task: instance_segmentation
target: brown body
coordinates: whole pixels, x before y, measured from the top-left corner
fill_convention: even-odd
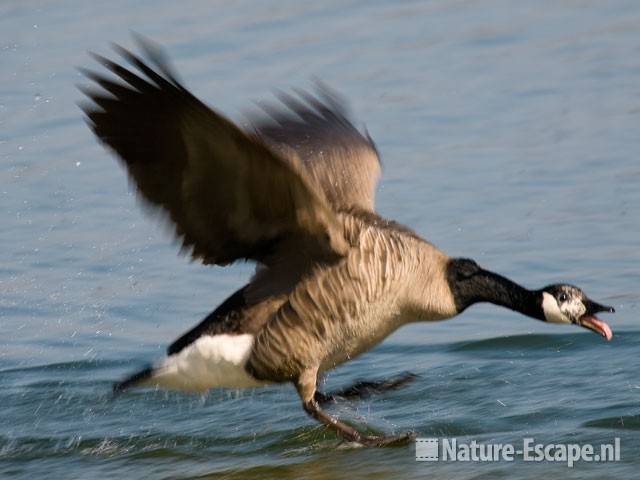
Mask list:
[[[262,310],[264,326],[259,327],[247,366],[250,373],[259,379],[275,381],[295,380],[301,373],[309,369],[326,370],[354,357],[375,345],[403,324],[416,320],[438,320],[456,315],[455,306],[445,278],[447,257],[433,246],[417,237],[413,232],[390,224],[377,216],[342,213],[340,217],[351,247],[346,257],[333,264],[318,265],[302,278],[278,308],[272,312]],[[269,299],[271,309],[277,306]],[[257,307],[248,308],[248,313]]]

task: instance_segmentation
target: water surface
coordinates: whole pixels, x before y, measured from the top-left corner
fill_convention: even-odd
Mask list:
[[[2,228],[0,232],[0,472],[4,477],[127,478],[539,478],[544,475],[566,478],[632,478],[640,464],[639,356],[640,212],[640,7],[635,1],[491,2],[234,2],[111,2],[100,6],[83,2],[3,2],[0,8],[0,192]],[[214,391],[203,397],[151,391],[135,391],[112,402],[110,382],[161,355],[172,340],[203,317],[251,275],[251,265],[209,269],[179,257],[164,229],[142,214],[122,172],[85,127],[75,103],[81,97],[73,85],[83,80],[73,67],[91,65],[86,49],[109,54],[109,40],[131,46],[130,28],[164,43],[190,89],[238,121],[252,101],[271,97],[271,88],[306,87],[315,74],[347,96],[379,147],[386,172],[377,194],[379,212],[409,225],[451,255],[465,255],[532,288],[561,280],[582,286],[594,299],[616,306],[617,314],[608,318],[616,336],[610,344],[582,329],[545,325],[491,306],[477,306],[451,322],[406,326],[369,353],[329,374],[326,388],[344,386],[359,378],[382,378],[410,370],[421,377],[407,388],[360,402],[340,402],[331,412],[383,431],[415,430],[419,435],[516,444],[527,435],[546,442],[605,443],[621,438],[622,460],[614,464],[578,464],[572,469],[553,463],[416,463],[413,448],[364,449],[347,447],[304,415],[292,386],[279,386],[251,391]]]

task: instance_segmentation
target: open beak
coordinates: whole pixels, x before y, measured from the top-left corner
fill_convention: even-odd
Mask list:
[[[598,318],[595,314],[601,312],[606,312],[613,313],[616,311],[613,307],[602,305],[587,299],[583,302],[586,307],[586,312],[578,321],[579,324],[584,327],[599,333],[609,341],[613,336],[612,331],[608,324]]]

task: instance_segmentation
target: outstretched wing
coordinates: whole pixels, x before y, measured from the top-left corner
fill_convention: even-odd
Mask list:
[[[318,82],[317,97],[303,91],[298,91],[298,98],[281,92],[277,94],[283,105],[261,106],[270,119],[255,119],[253,123],[255,129],[268,143],[281,151],[283,155],[289,154],[300,157],[313,178],[321,187],[332,205],[337,209],[357,208],[373,212],[375,188],[380,174],[380,161],[375,145],[367,133],[363,135],[350,121],[345,101],[325,86]]]
[[[183,87],[172,71],[159,48],[141,40],[149,64],[121,47],[114,47],[125,60],[140,72],[136,73],[101,56],[93,55],[111,74],[81,70],[94,84],[90,87],[80,87],[92,102],[81,104],[89,125],[100,140],[118,155],[143,198],[151,205],[166,213],[185,249],[205,263],[224,265],[238,259],[252,259],[266,263],[279,250],[284,252],[285,246],[304,249],[311,257],[336,258],[346,252],[347,246],[334,212],[322,192],[309,177],[300,160],[294,156],[285,157],[270,148],[258,136],[245,133],[230,121],[201,102]]]

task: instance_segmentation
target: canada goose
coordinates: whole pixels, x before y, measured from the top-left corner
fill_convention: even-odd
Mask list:
[[[139,38],[146,61],[119,46],[113,47],[138,73],[94,53],[93,57],[113,75],[81,69],[94,85],[80,88],[90,101],[81,103],[87,122],[100,141],[113,150],[125,166],[145,204],[161,210],[172,223],[185,251],[205,264],[226,265],[243,258],[259,264],[255,276],[200,323],[171,344],[165,359],[113,386],[116,393],[132,386],[155,386],[201,392],[214,387],[254,387],[272,383],[293,382],[306,412],[347,440],[375,446],[412,439],[412,433],[389,436],[368,436],[324,412],[320,404],[332,396],[317,391],[317,376],[371,348],[402,325],[418,320],[439,320],[454,317],[477,302],[490,302],[545,322],[580,325],[611,339],[612,331],[595,313],[615,310],[590,300],[578,287],[559,283],[532,291],[465,258],[451,258],[407,228],[374,213],[374,190],[380,171],[378,153],[371,138],[354,127],[340,98],[322,86],[316,96],[301,91],[295,95],[279,94],[282,105],[265,107],[266,117],[255,118],[251,129],[243,130],[192,95],[177,78],[160,48]],[[413,377],[407,376],[386,382],[362,383],[342,392],[347,396],[395,388]]]

